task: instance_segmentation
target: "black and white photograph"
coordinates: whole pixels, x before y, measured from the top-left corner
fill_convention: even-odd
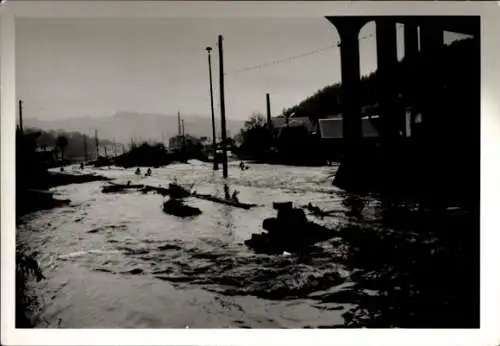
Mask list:
[[[15,176],[15,322],[15,329],[336,329],[369,328],[480,329],[480,268],[481,54],[482,40],[481,15],[413,15],[410,9],[405,15],[338,15],[333,11],[315,16],[276,16],[92,17],[15,17]]]

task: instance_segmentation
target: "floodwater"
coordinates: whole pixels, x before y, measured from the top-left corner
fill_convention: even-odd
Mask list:
[[[318,245],[318,253],[306,258],[288,254],[276,255],[256,254],[242,243],[254,233],[262,232],[262,221],[277,214],[272,208],[273,201],[293,201],[296,207],[311,202],[323,209],[335,211],[334,216],[321,220],[308,214],[308,219],[334,229],[354,224],[361,218],[365,224],[378,222],[382,210],[376,198],[349,195],[332,186],[332,177],[337,167],[297,167],[255,164],[245,171],[240,171],[236,163],[231,163],[229,169],[229,186],[240,191],[239,200],[260,205],[249,211],[189,197],[188,203],[201,209],[203,214],[193,218],[182,219],[164,213],[161,208],[163,197],[157,194],[136,192],[105,194],[101,192],[102,181],[54,188],[55,197],[71,199],[69,206],[34,213],[24,216],[17,235],[18,247],[37,258],[46,280],[30,284],[30,294],[38,298],[30,313],[34,325],[39,328],[296,328],[343,325],[348,311],[355,305],[356,299],[333,299],[335,294],[348,292],[353,283],[353,268],[340,259],[348,255],[335,237]],[[133,169],[109,168],[85,168],[82,173],[95,172],[125,182],[166,186],[174,180],[201,193],[222,194],[221,169],[214,176],[210,164],[194,161],[187,164],[176,164],[154,170],[151,177],[136,177]],[[67,166],[67,171],[82,172]]]

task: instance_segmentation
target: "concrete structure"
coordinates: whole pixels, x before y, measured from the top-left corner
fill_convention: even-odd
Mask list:
[[[398,109],[393,70],[398,65],[397,53],[396,24],[401,22],[404,26],[404,37],[405,57],[414,57],[419,51],[431,54],[439,50],[443,44],[443,30],[476,36],[480,34],[479,18],[464,16],[400,16],[383,17],[353,16],[351,17],[326,17],[337,29],[341,40],[340,44],[343,111],[345,121],[342,122],[344,137],[349,150],[355,150],[362,136],[361,115],[361,106],[357,97],[360,82],[359,33],[363,26],[369,22],[374,21],[376,25],[377,59],[379,86],[379,104],[381,120],[381,139],[384,146],[389,148],[406,126],[404,119],[405,109]],[[424,125],[432,136],[439,136],[439,129],[433,127],[433,120],[438,114],[439,110],[435,106],[435,101],[441,86],[437,83],[430,83],[431,87],[426,90],[424,97],[424,107],[422,118]]]
[[[396,24],[404,24],[404,41],[405,59],[411,64],[418,61],[424,74],[417,77],[425,82],[406,91],[417,99],[420,122],[418,129],[419,145],[426,147],[425,155],[418,154],[418,148],[412,147],[413,154],[420,158],[419,167],[424,167],[415,178],[433,183],[436,189],[449,178],[442,171],[449,169],[443,161],[448,143],[443,140],[447,124],[441,119],[447,110],[443,102],[444,88],[444,81],[432,71],[433,61],[440,57],[444,43],[444,31],[454,32],[479,37],[480,31],[480,18],[476,16],[353,16],[351,17],[326,17],[336,28],[340,37],[341,88],[342,134],[343,156],[342,163],[336,175],[334,183],[338,186],[346,188],[357,188],[361,186],[379,186],[383,189],[393,185],[397,177],[414,174],[416,164],[402,146],[401,136],[414,133],[415,116],[408,122],[407,110],[403,108],[396,85],[396,69],[398,65],[396,30]],[[360,61],[359,34],[364,25],[373,21],[376,26],[377,72],[377,112],[380,117],[377,130],[380,136],[380,150],[373,151],[363,145],[362,111],[360,101]],[[477,104],[479,113],[480,93],[472,94],[468,104]],[[480,88],[478,76],[477,91]]]

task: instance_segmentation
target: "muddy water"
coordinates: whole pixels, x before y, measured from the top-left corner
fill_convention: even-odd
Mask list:
[[[334,259],[343,249],[329,240],[319,245],[319,253],[306,259],[288,255],[257,255],[242,243],[254,233],[260,232],[263,219],[276,215],[271,202],[292,200],[297,205],[305,205],[310,201],[324,209],[337,211],[334,216],[321,220],[309,215],[309,219],[333,228],[351,222],[353,204],[348,202],[353,198],[330,185],[336,167],[304,168],[254,164],[248,171],[240,171],[236,164],[230,164],[230,187],[240,190],[240,201],[259,204],[257,208],[243,210],[198,199],[188,199],[188,203],[201,209],[204,214],[190,219],[182,219],[163,213],[161,208],[163,197],[156,194],[128,193],[104,194],[100,192],[101,182],[64,186],[53,189],[58,197],[71,199],[69,206],[27,215],[18,230],[18,246],[37,258],[46,279],[32,285],[31,293],[39,299],[31,314],[36,327],[85,328],[211,328],[296,328],[343,324],[343,313],[353,305],[322,302],[321,297],[350,287],[350,270]],[[147,178],[134,176],[134,169],[85,169],[113,178],[117,181],[166,186],[175,179],[185,186],[192,186],[199,193],[222,194],[221,171],[213,175],[211,165],[195,161],[153,170],[153,175]],[[362,213],[365,220],[377,219],[378,201],[363,197]]]

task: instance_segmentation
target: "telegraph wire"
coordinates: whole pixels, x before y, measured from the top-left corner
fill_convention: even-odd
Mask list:
[[[337,48],[337,44],[325,47],[308,52],[293,56],[286,58],[273,61],[259,64],[240,69],[224,74],[226,75],[232,75],[250,71],[284,63],[287,63],[292,61],[298,59],[312,55],[332,49]]]
[[[286,63],[299,59],[310,56],[330,50],[339,48],[341,43],[340,41],[337,41],[336,44],[323,47],[318,49],[293,56],[268,62],[258,64],[232,71],[224,74],[225,75],[233,75],[251,71],[256,70],[262,69],[267,67],[281,64]],[[375,34],[370,34],[358,38],[358,41],[362,41],[371,37],[375,36]]]

